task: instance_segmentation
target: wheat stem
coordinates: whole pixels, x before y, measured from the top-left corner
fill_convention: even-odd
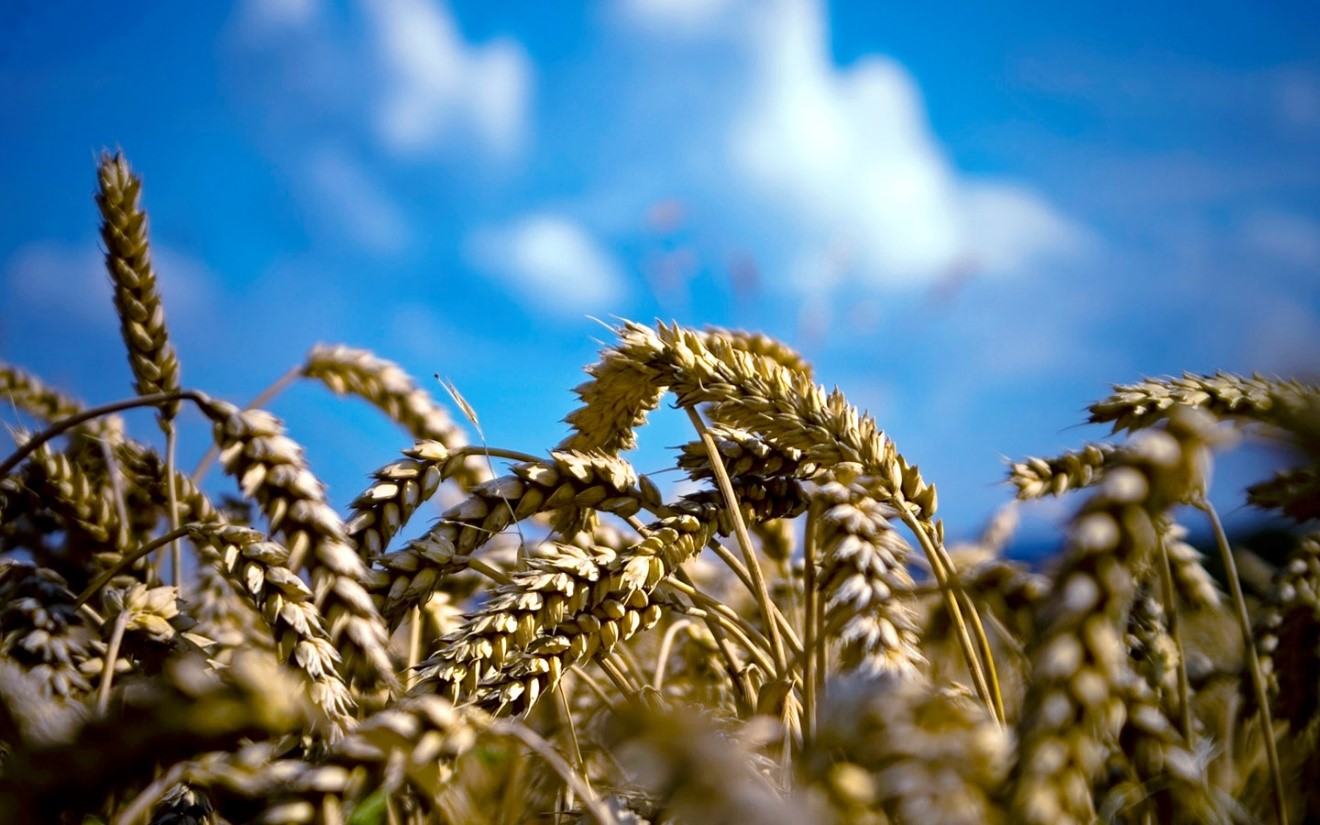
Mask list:
[[[582,800],[588,812],[597,825],[617,825],[617,820],[601,803],[599,798],[586,783],[559,754],[540,736],[525,725],[515,720],[499,719],[490,721],[490,728],[493,732],[510,736],[517,739],[544,760]]]
[[[55,422],[30,437],[0,464],[0,478],[5,477],[27,457],[45,444],[78,425],[103,416],[130,409],[159,406],[182,400],[187,400],[203,405],[210,400],[201,393],[190,390],[179,390],[140,396],[86,409]]]
[[[408,658],[405,679],[405,688],[410,691],[418,679],[417,668],[421,658],[422,644],[422,622],[421,605],[416,605],[410,611]]]
[[[712,539],[707,545],[735,574],[752,595],[756,596],[756,587],[747,569],[732,552],[716,539]],[[771,618],[782,634],[786,645],[795,656],[801,653],[802,645],[791,623],[775,604],[771,602]]]
[[[292,368],[278,379],[255,396],[244,409],[248,410],[263,407],[272,399],[298,379],[302,373],[303,367],[301,364]],[[212,443],[192,472],[191,477],[193,483],[198,484],[219,454],[220,450],[218,445]]]
[[[105,570],[92,581],[77,598],[74,603],[75,608],[84,605],[111,580],[129,568],[139,559],[187,535],[191,529],[205,526],[198,524],[191,524],[173,530],[126,553],[113,565]]]
[[[1194,503],[1209,519],[1221,557],[1235,607],[1244,647],[1248,657],[1248,668],[1256,701],[1261,731],[1272,780],[1276,815],[1280,825],[1287,825],[1288,820],[1285,794],[1271,711],[1263,673],[1252,634],[1251,623],[1233,553],[1216,510],[1206,498],[1200,497]]]
[[[97,714],[104,717],[108,709],[109,698],[115,667],[123,637],[131,617],[130,610],[124,609],[117,615],[109,641],[102,676],[97,695]]]
[[[1182,641],[1181,624],[1174,589],[1172,568],[1169,557],[1166,536],[1162,531],[1159,537],[1159,554],[1161,598],[1165,610],[1167,629],[1178,651],[1177,668],[1177,682],[1179,709],[1178,723],[1180,732],[1187,743],[1192,743],[1193,732],[1191,710],[1191,695],[1186,663],[1186,649]]]
[[[678,633],[692,625],[691,620],[683,619],[674,622],[668,627],[662,637],[656,657],[656,663],[653,673],[652,686],[658,693],[662,690],[668,662],[674,640]]]
[[[689,406],[686,410],[693,425],[705,445],[715,476],[734,526],[737,539],[755,588],[755,595],[768,627],[776,668],[776,675],[782,677],[788,675],[788,664],[779,625],[775,618],[768,588],[742,514],[741,508],[721,456],[709,431],[697,410]]]
[[[165,477],[167,493],[168,518],[171,532],[179,532],[180,524],[175,473],[176,459],[177,433],[173,418],[164,422],[166,442],[166,470]],[[183,567],[182,546],[177,538],[170,543],[171,580],[177,590],[179,599],[185,598],[183,586]]]
[[[823,504],[814,498],[807,511],[803,542],[804,562],[804,579],[803,640],[804,655],[803,700],[803,745],[805,750],[815,738],[817,707],[817,681],[820,668],[820,657],[816,642],[820,633],[820,615],[816,576],[817,530]]]
[[[695,605],[734,635],[763,668],[770,672],[773,668],[773,664],[770,658],[770,644],[767,638],[744,618],[724,604],[687,583],[679,581],[665,582],[666,586],[686,596],[693,601]]]
[[[900,514],[901,519],[918,540],[924,551],[942,594],[977,693],[994,717],[999,721],[1002,711],[1002,699],[998,702],[993,698],[977,650],[974,645],[956,595],[951,585],[949,568],[945,567],[944,557],[937,551],[921,523],[905,509]]]
[[[727,638],[725,630],[718,616],[706,611],[702,610],[699,615],[716,641],[716,645],[724,659],[729,677],[738,692],[741,708],[754,708],[753,690],[750,682],[750,678]],[[692,592],[699,592],[691,578],[683,569],[679,567],[669,585],[682,584]]]

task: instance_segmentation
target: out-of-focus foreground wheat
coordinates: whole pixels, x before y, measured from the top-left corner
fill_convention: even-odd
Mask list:
[[[1113,424],[1115,440],[1010,467],[1018,500],[1073,493],[1077,502],[1067,541],[1044,574],[1000,555],[1014,527],[1011,503],[973,545],[947,546],[935,488],[868,415],[814,383],[809,365],[780,342],[742,332],[622,323],[581,386],[565,439],[543,455],[470,444],[457,420],[476,417],[458,395],[456,417],[393,363],[347,346],[317,346],[264,397],[299,379],[371,402],[415,440],[376,471],[346,514],[336,512],[283,422],[256,406],[243,408],[189,388],[167,330],[137,180],[121,156],[102,157],[98,197],[107,268],[138,397],[90,409],[14,365],[0,365],[0,394],[17,447],[0,465],[0,820],[19,823],[665,823],[1297,822],[1320,818],[1320,533],[1320,394],[1307,383],[1223,374],[1140,381],[1091,406],[1090,422]],[[1294,464],[1246,490],[1248,502],[1296,521],[1292,547],[1270,584],[1245,593],[1206,489],[1214,452],[1241,436],[1288,441]],[[670,500],[626,458],[649,414],[667,398],[689,416],[694,433],[675,461],[697,491]],[[213,424],[214,458],[232,483],[174,466],[175,416],[201,414]],[[1213,578],[1174,514],[1190,514],[1218,540]],[[127,432],[121,412],[149,407],[165,436],[161,450]],[[454,504],[434,520],[416,514],[448,486]]]

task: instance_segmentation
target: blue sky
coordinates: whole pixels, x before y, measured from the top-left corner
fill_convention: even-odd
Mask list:
[[[1110,383],[1187,369],[1314,374],[1320,337],[1320,6],[1229,2],[1064,8],[1074,4],[828,4],[796,0],[626,0],[606,4],[273,0],[233,5],[141,2],[126,10],[70,0],[8,2],[0,54],[0,147],[7,162],[0,237],[0,355],[98,402],[128,394],[130,381],[98,256],[92,188],[96,152],[119,145],[142,175],[166,309],[187,384],[240,401],[253,395],[320,341],[349,342],[400,362],[421,380],[450,377],[478,411],[490,443],[538,453],[560,440],[573,386],[607,334],[590,316],[749,327],[786,338],[817,363],[818,377],[869,410],[937,486],[952,532],[968,534],[1008,495],[1000,456],[1053,453],[1104,432],[1070,428]],[[300,386],[275,403],[341,504],[406,440],[367,408]],[[655,471],[687,434],[682,418],[661,415],[643,436],[638,468]],[[1047,532],[1063,511],[1044,507],[1028,517],[1026,529]],[[201,452],[204,433],[193,432],[185,457]]]

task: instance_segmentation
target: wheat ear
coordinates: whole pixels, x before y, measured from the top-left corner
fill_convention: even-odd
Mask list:
[[[1117,737],[1125,713],[1122,691],[1130,670],[1121,636],[1140,580],[1150,577],[1158,542],[1156,521],[1174,504],[1187,500],[1206,483],[1207,446],[1217,439],[1205,415],[1182,409],[1167,430],[1139,433],[1124,449],[1074,523],[1071,542],[1056,572],[1054,593],[1041,610],[1041,628],[1032,650],[1032,676],[1019,729],[1020,748],[1010,795],[1011,810],[1018,820],[1029,823],[1087,823],[1094,815],[1091,784],[1106,759],[1108,744]]]
[[[283,536],[290,553],[287,564],[292,572],[309,569],[316,603],[326,622],[332,640],[345,655],[346,666],[358,665],[369,679],[394,688],[398,683],[387,649],[387,628],[366,590],[368,568],[349,543],[342,522],[326,502],[321,484],[305,465],[301,447],[285,436],[278,419],[260,410],[242,411],[224,402],[212,402],[202,408],[214,423],[215,442],[221,447],[221,461],[226,471],[237,479],[245,496],[259,502],[273,532]]]

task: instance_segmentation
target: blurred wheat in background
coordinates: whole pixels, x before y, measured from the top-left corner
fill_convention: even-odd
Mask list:
[[[1112,425],[1114,438],[1054,457],[1009,462],[1018,501],[1068,495],[1073,515],[1055,556],[1036,570],[1003,554],[1017,519],[1009,500],[974,543],[948,542],[934,483],[842,390],[824,390],[798,352],[759,333],[616,321],[567,418],[568,436],[536,455],[485,442],[476,410],[451,386],[452,410],[390,360],[357,348],[318,345],[252,406],[223,401],[186,383],[154,273],[140,181],[121,154],[103,155],[98,180],[105,258],[136,396],[90,408],[16,365],[0,365],[0,394],[16,449],[0,463],[0,818],[13,823],[659,823],[1304,822],[1320,817],[1320,661],[1320,469],[1320,386],[1299,381],[1222,373],[1139,380],[1092,404],[1088,422]],[[299,380],[363,399],[400,427],[402,440],[343,514],[327,501],[324,485],[283,422],[260,407]],[[1277,445],[1278,468],[1243,491],[1244,501],[1293,522],[1272,570],[1260,556],[1236,554],[1206,493],[1215,457],[1243,439]],[[681,409],[691,433],[669,468],[689,483],[672,494],[629,460],[639,433],[664,403]],[[190,474],[175,466],[176,419],[208,422],[215,451]],[[1212,564],[1187,541],[1189,524],[1208,537]],[[135,432],[139,410],[154,411],[161,433]]]

